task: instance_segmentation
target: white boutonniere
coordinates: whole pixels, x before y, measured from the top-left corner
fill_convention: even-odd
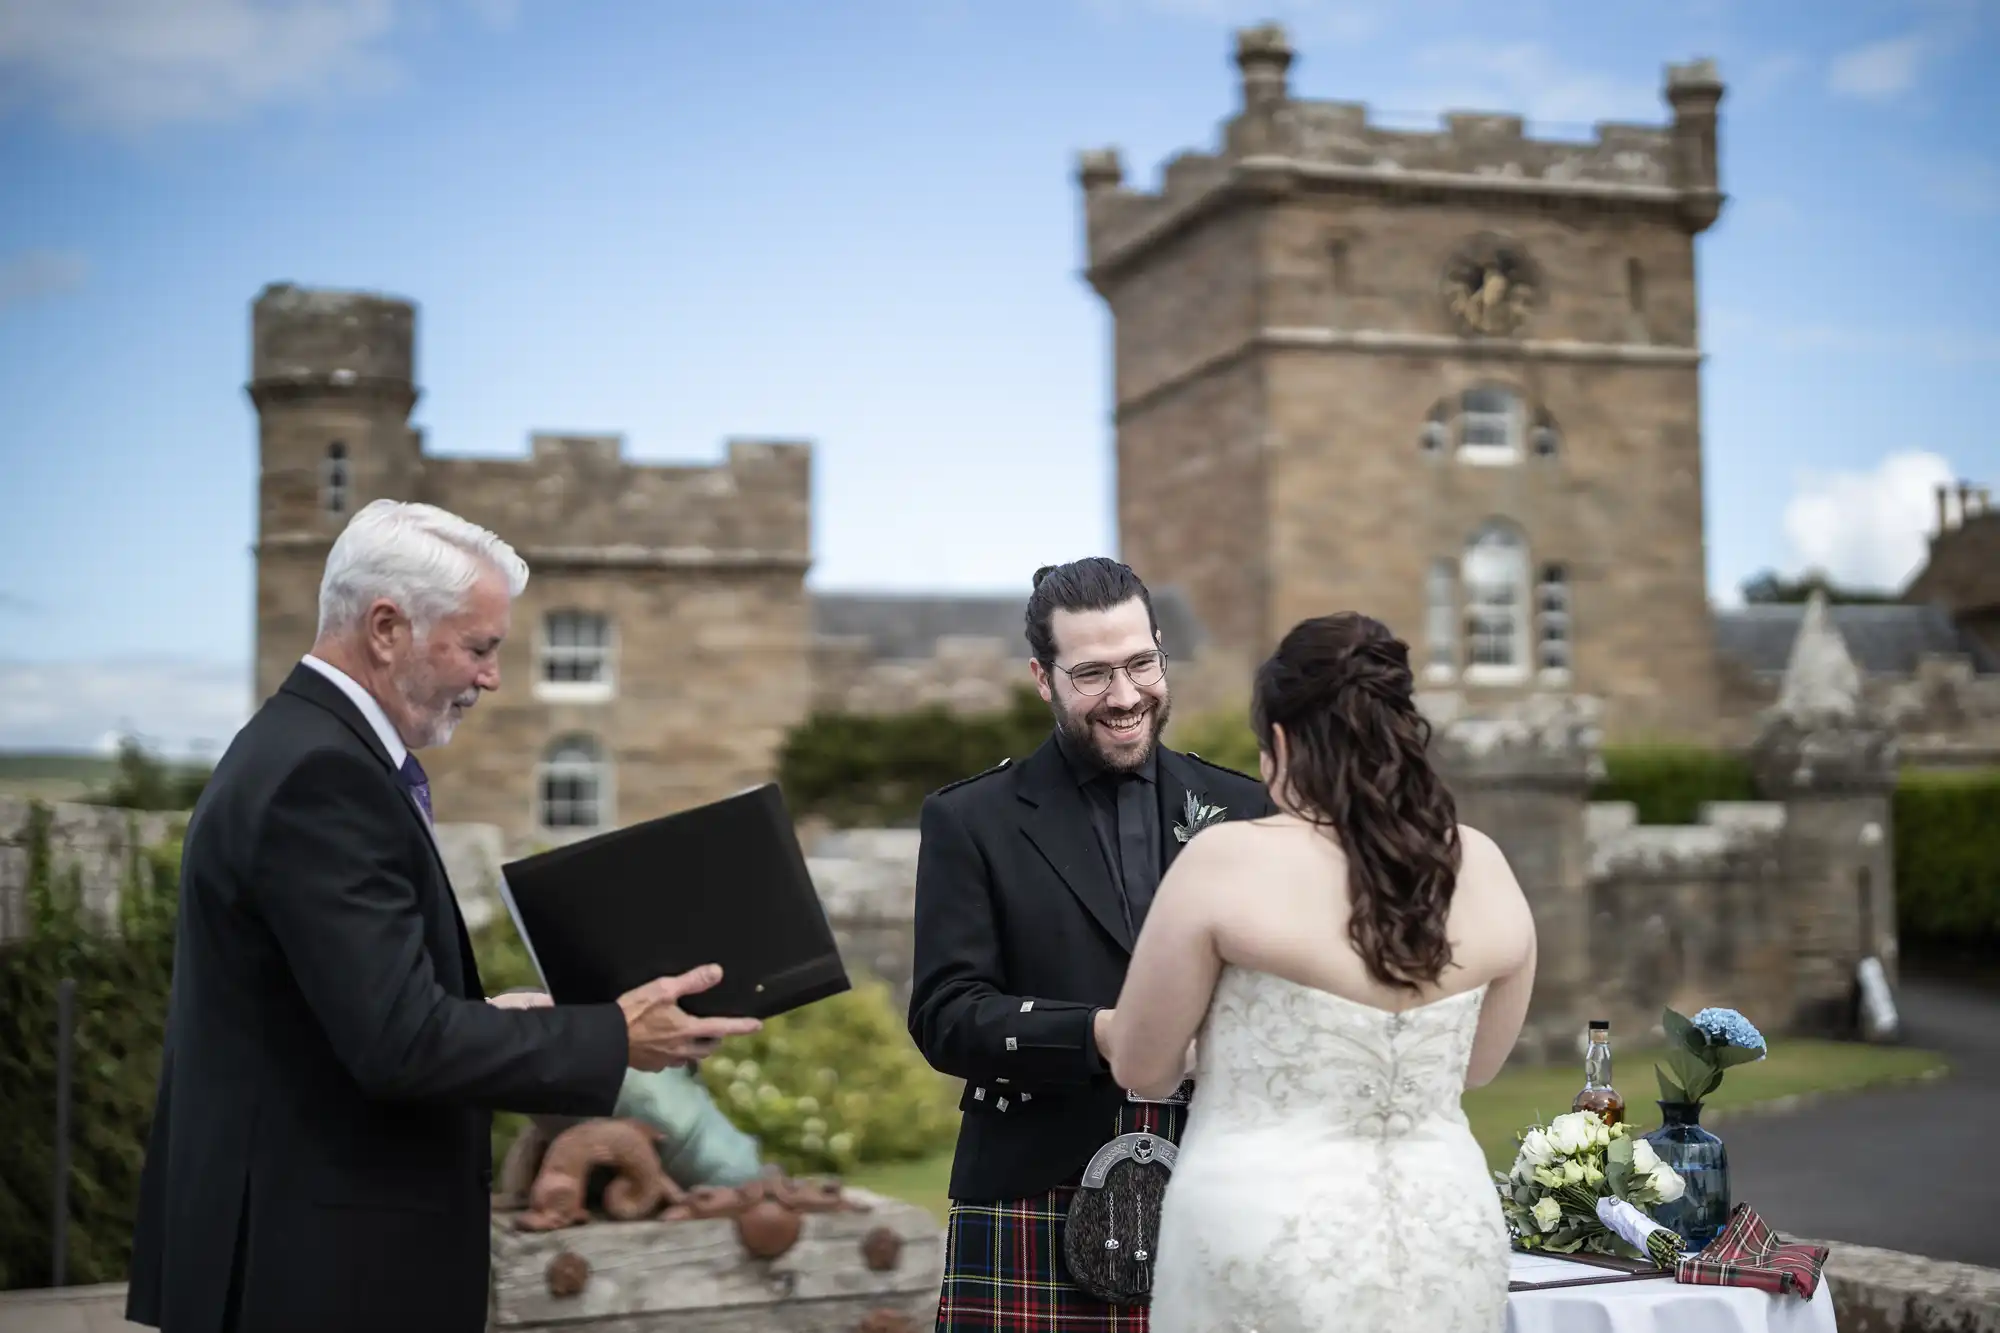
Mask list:
[[[1175,825],[1173,832],[1178,842],[1185,844],[1203,828],[1226,819],[1226,807],[1207,803],[1194,792],[1187,792],[1182,821]]]

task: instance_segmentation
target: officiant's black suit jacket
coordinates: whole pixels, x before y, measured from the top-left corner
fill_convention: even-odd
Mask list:
[[[172,993],[161,1077],[140,1190],[127,1318],[175,1333],[409,1330],[413,1333],[474,1333],[485,1326],[489,1280],[490,1108],[603,1116],[612,1112],[627,1064],[626,1028],[617,1005],[507,1012],[484,1003],[469,941],[428,828],[366,720],[333,683],[302,665],[236,737],[197,804],[186,833]]]
[[[1094,1012],[1116,1005],[1134,941],[1118,888],[1096,837],[1084,796],[1053,737],[1019,764],[1009,763],[928,796],[921,810],[910,1033],[933,1067],[966,1080],[949,1195],[967,1203],[1025,1199],[1073,1178],[1109,1138],[1125,1096],[1099,1055],[1091,1031]],[[1173,832],[1189,791],[1235,820],[1274,813],[1266,788],[1253,778],[1164,747],[1157,752],[1163,875],[1180,845]]]

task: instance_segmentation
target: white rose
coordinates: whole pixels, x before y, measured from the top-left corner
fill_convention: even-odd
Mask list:
[[[1661,1164],[1649,1175],[1649,1183],[1659,1195],[1662,1203],[1671,1203],[1681,1198],[1685,1191],[1685,1185],[1683,1179],[1669,1167]]]
[[[1582,1113],[1570,1113],[1558,1116],[1551,1121],[1548,1133],[1549,1143],[1558,1154],[1566,1156],[1582,1150],[1590,1141],[1588,1118]]]
[[[1611,1140],[1612,1136],[1609,1128],[1601,1118],[1591,1114],[1590,1119],[1591,1141],[1597,1147],[1607,1147]]]
[[[1561,1209],[1553,1198],[1543,1197],[1530,1210],[1537,1224],[1544,1233],[1554,1230],[1561,1218]]]
[[[1633,1140],[1632,1165],[1637,1173],[1644,1175],[1652,1173],[1660,1164],[1660,1160],[1648,1142],[1642,1139]]]
[[[1549,1164],[1554,1158],[1555,1154],[1544,1131],[1538,1128],[1529,1131],[1524,1137],[1520,1147],[1520,1159],[1531,1166],[1540,1166]]]
[[[1586,1173],[1584,1164],[1577,1160],[1573,1159],[1564,1163],[1563,1168],[1564,1180],[1569,1183],[1575,1183],[1583,1181]]]

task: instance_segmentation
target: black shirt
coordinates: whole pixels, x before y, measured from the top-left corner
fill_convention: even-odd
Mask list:
[[[1144,763],[1136,770],[1118,771],[1105,768],[1094,755],[1057,730],[1056,743],[1084,797],[1091,821],[1113,881],[1123,894],[1127,919],[1136,938],[1162,877],[1162,839],[1159,808],[1157,747],[1150,750]]]

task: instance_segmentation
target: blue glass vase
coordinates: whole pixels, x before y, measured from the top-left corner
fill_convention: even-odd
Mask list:
[[[1663,1124],[1643,1137],[1659,1158],[1682,1177],[1686,1190],[1680,1199],[1650,1210],[1655,1220],[1680,1236],[1688,1253],[1697,1252],[1713,1240],[1726,1224],[1732,1207],[1727,1152],[1723,1141],[1699,1124],[1701,1103],[1659,1101]]]

